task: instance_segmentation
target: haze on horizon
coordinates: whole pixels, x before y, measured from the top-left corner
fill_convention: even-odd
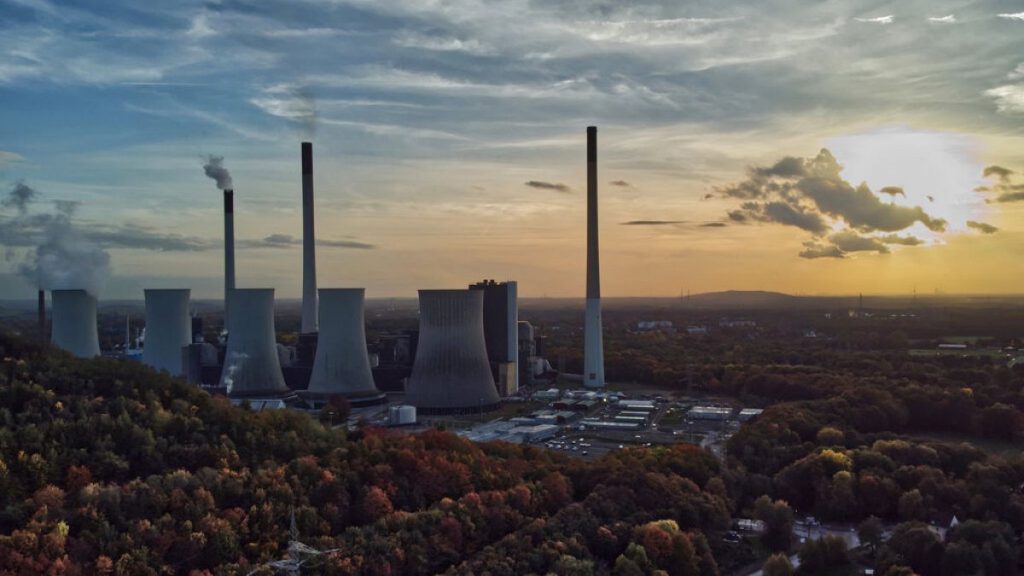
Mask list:
[[[299,141],[315,142],[319,286],[365,286],[369,298],[414,295],[417,288],[461,287],[480,278],[516,279],[522,296],[582,296],[585,284],[585,125],[599,126],[602,281],[605,296],[664,296],[732,289],[815,294],[1004,293],[1021,292],[1024,218],[1024,14],[1015,2],[855,2],[629,3],[320,0],[253,2],[183,1],[154,6],[115,0],[96,7],[42,0],[0,0],[0,244],[0,295],[27,298],[35,289],[17,273],[50,227],[70,222],[85,241],[108,252],[111,274],[101,298],[139,298],[143,287],[191,287],[197,299],[221,294],[221,198],[202,168],[210,155],[222,157],[234,180],[239,286],[274,286],[281,297],[297,297],[301,282]]]

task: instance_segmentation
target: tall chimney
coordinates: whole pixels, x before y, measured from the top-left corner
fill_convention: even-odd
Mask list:
[[[224,201],[224,246],[225,284],[224,303],[225,309],[224,316],[224,320],[225,329],[228,325],[229,305],[230,294],[235,288],[235,265],[234,242],[233,205],[233,190],[227,189],[223,191]]]
[[[38,292],[37,313],[38,332],[40,340],[44,342],[47,341],[46,326],[46,303],[45,290],[39,288]]]
[[[604,371],[602,324],[600,290],[597,177],[597,128],[591,125],[587,130],[587,281],[584,350],[584,386],[598,388],[605,385]]]
[[[302,310],[301,333],[307,334],[317,332],[317,294],[314,219],[314,196],[312,142],[301,142],[302,177],[303,225],[303,287]]]

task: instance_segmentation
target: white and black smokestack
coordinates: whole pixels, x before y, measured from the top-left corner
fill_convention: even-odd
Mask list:
[[[602,322],[600,292],[599,241],[598,224],[597,143],[597,128],[591,125],[587,130],[587,281],[584,347],[584,386],[597,388],[605,386],[604,374]]]
[[[301,142],[302,179],[303,223],[303,287],[301,333],[308,334],[317,332],[317,322],[318,318],[314,221],[314,195],[312,142]]]
[[[224,203],[224,261],[225,269],[224,273],[225,279],[224,306],[225,327],[228,327],[229,301],[231,292],[235,289],[235,265],[234,242],[233,203],[233,189],[226,189],[223,191]]]

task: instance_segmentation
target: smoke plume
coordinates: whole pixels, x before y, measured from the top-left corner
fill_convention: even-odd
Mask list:
[[[18,234],[19,238],[0,236],[9,247],[15,245],[31,247],[24,259],[17,267],[18,273],[35,287],[42,289],[84,289],[94,295],[100,293],[111,272],[110,255],[76,226],[72,220],[73,209],[67,209],[73,204],[59,205],[57,213],[31,213],[30,206],[38,196],[37,192],[22,182],[18,182],[2,204],[2,208],[14,208],[17,214],[3,221],[4,228],[29,234]]]
[[[205,175],[211,179],[215,180],[217,188],[221,190],[227,190],[232,189],[232,179],[230,173],[223,165],[224,157],[209,155],[203,167]]]
[[[0,204],[4,207],[14,207],[19,213],[23,215],[27,212],[29,204],[33,201],[37,194],[36,191],[19,180],[13,187],[6,198]]]

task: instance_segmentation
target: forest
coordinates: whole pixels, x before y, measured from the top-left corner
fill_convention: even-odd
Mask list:
[[[765,574],[850,574],[858,564],[888,575],[1016,574],[1021,566],[1019,534],[1024,533],[1024,462],[1020,450],[1024,373],[983,359],[916,358],[898,350],[871,351],[735,341],[694,348],[687,373],[703,389],[763,403],[768,410],[730,439],[724,461],[693,445],[627,448],[590,463],[528,445],[474,444],[440,429],[411,434],[363,426],[351,432],[324,426],[318,418],[287,411],[254,413],[137,364],[109,359],[80,360],[13,336],[0,337],[0,574],[274,574],[268,563],[304,554],[303,574],[660,574],[706,576],[731,573],[766,559]],[[787,556],[797,549],[793,519],[807,515],[857,526],[866,547],[852,551],[830,537],[800,547],[800,567],[793,569]],[[762,536],[735,545],[723,539],[737,517],[764,520]],[[664,360],[640,353],[643,343],[622,350],[652,365]],[[934,525],[947,526],[955,515],[959,524],[940,536]],[[1016,450],[981,449],[987,443]]]

